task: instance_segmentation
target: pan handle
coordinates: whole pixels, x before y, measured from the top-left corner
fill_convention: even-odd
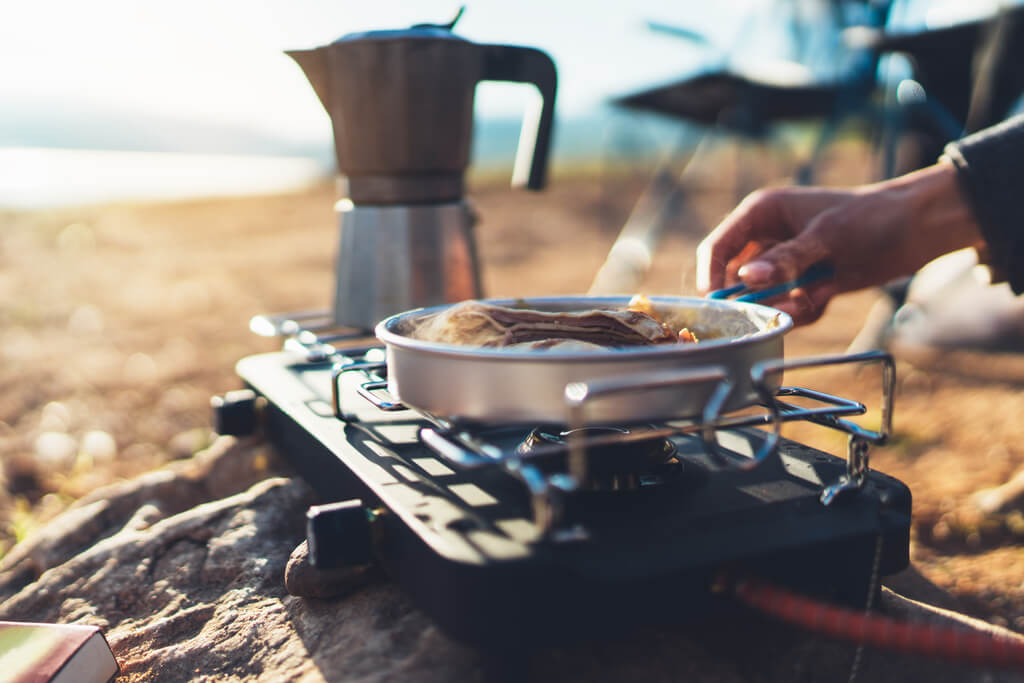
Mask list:
[[[721,415],[734,389],[734,384],[723,366],[715,365],[670,371],[658,370],[621,377],[600,378],[587,382],[572,382],[565,387],[564,398],[569,411],[568,466],[569,473],[578,484],[585,482],[587,475],[587,462],[585,440],[581,428],[586,425],[586,408],[588,403],[598,399],[622,393],[697,384],[715,384],[711,394],[705,405],[699,425],[693,430],[699,433],[706,453],[719,464],[736,466],[735,458],[730,458],[718,443],[716,431],[720,426]],[[770,402],[772,433],[750,460],[744,460],[739,467],[746,469],[755,467],[775,452],[779,440],[780,428],[777,408]]]
[[[386,361],[367,360],[360,362],[336,363],[332,371],[331,388],[331,400],[334,416],[341,421],[352,420],[353,416],[344,411],[341,400],[341,386],[342,376],[350,372],[360,371],[365,373],[371,380],[358,386],[358,393],[382,410],[389,411],[395,411],[405,409],[403,404],[396,402],[390,402],[375,396],[372,392],[386,387],[386,382],[374,380],[371,375],[386,369]],[[368,357],[370,349],[364,356]]]
[[[827,505],[861,489],[864,485],[869,468],[869,449],[871,445],[884,445],[892,432],[895,383],[895,361],[889,353],[875,350],[857,354],[816,357],[786,361],[782,359],[763,361],[751,367],[752,382],[761,399],[771,410],[775,423],[802,419],[849,434],[848,446],[847,473],[836,482],[825,487],[819,496],[822,504]],[[853,363],[882,365],[882,388],[881,423],[878,430],[871,430],[839,416],[844,415],[864,415],[866,407],[858,402],[796,387],[782,387],[776,391],[772,389],[771,377],[778,376],[785,371]],[[821,408],[806,408],[787,403],[781,399],[787,395],[813,399],[829,405]]]
[[[876,445],[884,445],[892,431],[895,379],[895,363],[891,354],[877,349],[855,354],[800,358],[792,360],[777,359],[762,361],[753,365],[750,372],[753,385],[763,402],[775,404],[783,420],[804,419],[848,434]],[[863,414],[866,408],[860,403],[805,389],[783,387],[777,391],[772,388],[770,377],[779,376],[786,371],[840,365],[869,363],[882,365],[882,387],[881,424],[879,430],[870,430],[840,417],[836,408],[856,407],[851,414]],[[815,408],[803,408],[783,402],[779,397],[800,396],[831,404],[831,407]]]

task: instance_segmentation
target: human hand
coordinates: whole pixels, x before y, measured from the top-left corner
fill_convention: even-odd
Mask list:
[[[980,231],[957,185],[956,169],[947,161],[896,179],[851,189],[785,188],[758,191],[746,198],[697,248],[697,285],[704,292],[742,282],[749,287],[761,289],[793,280],[815,263],[828,263],[834,271],[834,277],[791,290],[768,303],[790,314],[798,325],[809,323],[821,316],[831,298],[837,294],[880,284],[914,271],[941,254],[980,242]]]

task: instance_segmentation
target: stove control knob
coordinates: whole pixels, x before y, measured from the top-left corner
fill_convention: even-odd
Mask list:
[[[257,424],[257,395],[251,390],[246,389],[229,392],[223,396],[212,396],[211,405],[214,431],[220,435],[243,436],[249,436],[256,432]]]
[[[372,514],[358,498],[340,502],[310,507],[307,512],[307,540],[310,560],[313,566],[319,569],[330,569],[342,567],[371,564],[373,558],[371,532],[370,526]]]

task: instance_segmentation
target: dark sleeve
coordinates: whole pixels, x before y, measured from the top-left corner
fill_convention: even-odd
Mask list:
[[[1015,293],[1024,293],[1024,115],[1020,115],[948,145],[944,153],[957,167],[960,180],[988,246],[988,256],[992,266],[1005,275]]]

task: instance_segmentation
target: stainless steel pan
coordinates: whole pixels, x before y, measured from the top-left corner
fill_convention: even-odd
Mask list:
[[[714,339],[704,338],[698,344],[660,345],[596,351],[526,351],[435,343],[410,336],[418,320],[445,310],[446,306],[415,310],[389,317],[376,327],[376,335],[386,346],[389,392],[408,406],[440,416],[493,423],[573,423],[588,386],[616,386],[616,391],[590,391],[593,400],[586,400],[585,417],[588,423],[621,423],[700,415],[714,391],[718,376],[727,378],[734,387],[725,402],[725,409],[741,407],[757,400],[749,378],[751,366],[761,361],[783,357],[783,335],[793,326],[790,317],[774,309],[756,304],[685,297],[651,297],[658,310],[674,310],[695,321],[692,327],[700,338],[714,328],[746,328],[750,333]],[[491,300],[487,302],[505,306],[520,305],[542,311],[577,311],[598,308],[625,308],[629,302],[627,297],[567,297],[518,300]],[[624,392],[617,391],[634,378],[643,386]],[[674,378],[667,382],[653,382],[658,377]]]

